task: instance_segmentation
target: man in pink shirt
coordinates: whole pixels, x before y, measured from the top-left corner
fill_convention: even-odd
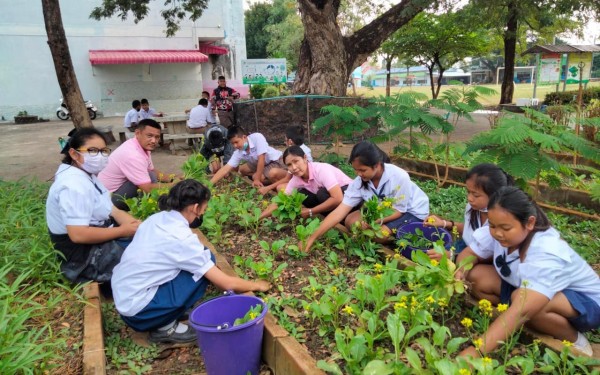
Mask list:
[[[154,119],[144,119],[139,122],[135,131],[135,137],[128,140],[111,153],[107,165],[98,176],[100,180],[112,194],[112,201],[115,206],[123,210],[129,210],[123,199],[138,196],[138,189],[146,193],[160,186],[159,183],[169,183],[173,181],[173,175],[168,176],[155,169],[151,157],[151,151],[155,149],[160,140],[161,127]]]

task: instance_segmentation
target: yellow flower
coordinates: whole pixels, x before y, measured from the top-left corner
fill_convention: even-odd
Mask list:
[[[427,220],[428,223],[431,224],[435,223],[435,218],[433,217],[429,217]]]
[[[350,306],[347,305],[341,310],[345,313],[352,316],[354,315],[353,308]]]
[[[401,255],[399,253],[395,253],[393,257],[393,258],[397,260],[401,258]]]
[[[436,267],[437,265],[438,267],[439,262],[436,260],[432,259],[430,262],[432,266]]]
[[[331,292],[335,294],[336,292],[337,294],[338,290],[336,286],[332,286],[331,288]]]
[[[310,304],[306,304],[304,307],[304,310],[308,312],[308,310],[309,312],[311,308]]]
[[[249,315],[250,320],[251,320],[255,319],[258,315],[258,314],[254,312],[250,312]]]
[[[492,360],[491,358],[486,356],[487,357],[483,357],[482,361],[483,361],[484,366],[490,365],[492,364]]]
[[[382,275],[380,274],[378,274],[373,277],[376,279],[381,279]]]
[[[341,273],[342,275],[343,270],[340,268],[336,268],[332,270],[332,273],[336,276],[340,275]]]
[[[377,262],[374,266],[375,271],[377,272],[381,272],[383,268],[383,265],[382,265],[378,263]]]
[[[364,281],[362,280],[358,280],[357,282],[357,286],[364,286]]]
[[[398,244],[401,249],[402,249],[406,248],[407,244],[405,241],[400,241]]]
[[[385,229],[383,229],[382,228],[381,233],[383,237],[388,237],[390,234],[390,232]]]
[[[573,346],[573,343],[567,340],[563,340],[562,343],[565,347],[569,347]]]
[[[445,298],[440,298],[437,302],[439,307],[443,308],[447,306],[447,302]]]
[[[471,375],[471,374],[470,370],[466,369],[459,369],[459,375]]]
[[[426,297],[425,301],[431,304],[435,303],[435,299],[430,295],[427,297]]]
[[[386,208],[391,208],[392,206],[392,202],[390,201],[385,200],[387,201],[382,202],[382,206]]]
[[[473,345],[476,346],[474,347],[478,349],[483,345],[483,341],[482,338],[478,338],[474,340],[473,341]]]
[[[503,312],[507,310],[508,308],[508,304],[503,304],[501,303],[497,305],[497,311],[499,312]]]
[[[397,229],[393,228],[395,229],[392,229],[392,233],[395,234],[397,233]]]
[[[394,310],[397,312],[402,309],[406,309],[407,307],[406,303],[404,302],[396,302],[394,306]]]
[[[461,324],[466,328],[468,328],[472,327],[472,323],[473,323],[471,319],[466,317],[465,318],[461,320]]]

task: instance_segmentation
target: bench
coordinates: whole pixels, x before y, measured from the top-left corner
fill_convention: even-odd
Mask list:
[[[173,155],[176,150],[176,142],[174,141],[181,140],[192,140],[193,144],[193,147],[199,150],[201,145],[204,138],[204,134],[184,133],[180,133],[178,134],[163,134],[163,139],[166,141],[170,140],[170,149]]]

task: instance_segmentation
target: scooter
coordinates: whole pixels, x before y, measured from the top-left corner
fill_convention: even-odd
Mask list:
[[[68,120],[70,117],[70,113],[67,107],[62,98],[60,99],[61,105],[57,109],[56,114],[59,119],[64,120]],[[90,100],[86,100],[85,103],[88,112],[91,120],[95,119],[97,115],[97,108]]]

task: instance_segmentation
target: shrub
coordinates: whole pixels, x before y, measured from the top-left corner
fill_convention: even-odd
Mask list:
[[[578,92],[579,91],[575,90],[570,91],[560,92],[552,92],[545,95],[544,104],[548,105],[561,104],[576,104],[576,100]],[[600,87],[594,87],[583,90],[583,103],[587,104],[593,99],[600,99]]]
[[[263,84],[253,84],[250,89],[250,93],[253,99],[261,99],[265,90],[268,86],[269,85]]]
[[[277,87],[273,86],[268,86],[264,91],[262,97],[265,98],[270,98],[280,96],[279,90]]]

